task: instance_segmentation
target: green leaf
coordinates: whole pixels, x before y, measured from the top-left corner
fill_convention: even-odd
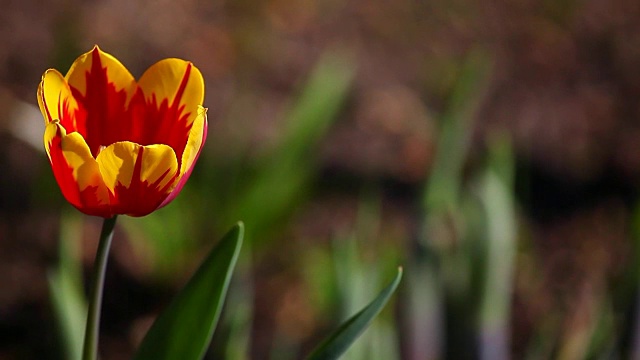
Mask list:
[[[257,244],[266,240],[282,220],[289,216],[308,191],[317,168],[317,153],[316,149],[339,114],[349,94],[355,72],[355,64],[351,54],[345,51],[331,50],[321,57],[292,107],[287,111],[281,140],[272,150],[257,161],[256,173],[244,177],[251,180],[247,185],[242,187],[237,195],[231,197],[232,201],[226,212],[232,219],[241,218],[247,221],[247,241]]]
[[[222,308],[233,270],[239,255],[244,233],[244,226],[240,221],[235,227],[231,229],[211,252],[184,288],[173,300],[165,310],[157,319],[145,337],[134,359],[143,360],[178,359],[182,360],[201,359],[204,355],[210,342]]]
[[[479,48],[469,54],[462,67],[460,76],[452,93],[446,112],[442,114],[442,123],[435,156],[423,197],[423,205],[426,211],[433,214],[446,213],[457,205],[462,181],[462,171],[469,147],[471,134],[475,127],[473,123],[481,103],[492,66],[492,60],[490,56]]]
[[[48,272],[48,282],[53,309],[57,319],[66,359],[75,360],[81,359],[87,312],[87,306],[82,287],[82,271],[79,256],[79,245],[81,241],[82,227],[82,217],[76,212],[64,213],[60,221],[61,230],[59,246],[59,265]]]
[[[400,282],[402,275],[402,268],[398,268],[397,275],[391,283],[368,305],[341,325],[335,332],[321,343],[311,354],[307,360],[327,360],[339,358],[349,347],[364,331],[386,304]]]
[[[63,340],[67,359],[77,360],[81,359],[82,349],[85,329],[87,306],[81,288],[81,284],[74,281],[72,277],[66,272],[57,270],[49,272],[48,276],[49,286],[51,293],[51,300],[55,311]]]

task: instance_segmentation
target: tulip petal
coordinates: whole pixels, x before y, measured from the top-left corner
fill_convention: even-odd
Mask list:
[[[157,209],[171,191],[177,178],[178,165],[174,150],[166,145],[154,145],[144,146],[126,141],[115,143],[101,150],[97,159],[104,181],[111,194],[111,205],[113,213],[126,214],[132,216],[144,216]]]
[[[150,145],[144,147],[144,155],[142,160],[140,180],[144,182],[148,182],[155,185],[160,189],[167,189],[171,187],[175,181],[176,175],[178,171],[178,163],[174,150],[165,145]]]
[[[96,71],[103,73],[110,84],[117,90],[126,90],[130,101],[130,97],[136,92],[136,83],[134,78],[124,65],[120,61],[110,54],[103,52],[97,45],[92,50],[78,57],[71,66],[65,77],[71,87],[77,90],[80,95],[86,96],[93,86],[91,76],[97,76]]]
[[[163,202],[160,206],[161,208],[173,200],[179,193],[190,176],[196,161],[200,154],[203,146],[206,139],[208,126],[206,113],[207,109],[199,105],[198,115],[196,118],[190,131],[188,141],[182,156],[177,184],[171,193]]]
[[[182,156],[180,170],[180,176],[182,177],[186,172],[191,170],[200,153],[202,147],[206,139],[207,127],[207,109],[199,105],[198,115],[195,119],[191,128],[186,146]]]
[[[49,69],[44,74],[38,88],[37,97],[39,106],[45,121],[45,125],[50,123],[55,120],[59,120],[62,126],[70,132],[77,131],[76,114],[78,110],[78,105],[72,94],[72,91],[62,75],[56,69]]]
[[[204,97],[204,81],[201,73],[191,62],[173,58],[163,60],[153,65],[143,74],[138,83],[147,103],[146,108],[143,133],[147,135],[141,143],[145,144],[162,143],[169,145],[175,150],[177,157],[181,162],[184,149],[188,139],[192,124],[199,115],[198,111],[202,104]]]
[[[120,142],[107,147],[100,152],[96,159],[98,163],[106,185],[113,194],[117,185],[121,185],[126,187],[130,186],[139,149],[139,145],[129,142]]]
[[[159,61],[146,70],[138,82],[145,96],[148,101],[155,98],[159,103],[166,99],[169,104],[177,104],[195,110],[196,106],[202,104],[204,97],[204,81],[201,73],[192,63],[184,60],[174,58],[170,58]]]
[[[109,194],[100,174],[98,164],[92,156],[86,143],[82,136],[76,132],[67,134],[65,129],[57,120],[46,125],[44,140],[45,146],[54,174],[64,196],[71,204],[86,214],[107,217],[112,217],[109,205]]]
[[[142,97],[134,78],[126,68],[115,57],[103,52],[96,46],[90,51],[82,55],[74,62],[65,78],[69,84],[74,96],[80,105],[82,110],[78,120],[80,131],[86,140],[92,153],[96,157],[101,148],[116,142],[128,140],[137,142],[137,139],[131,137],[133,122],[129,105],[136,97]]]

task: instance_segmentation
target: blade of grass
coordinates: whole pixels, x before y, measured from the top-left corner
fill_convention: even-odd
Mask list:
[[[480,359],[506,359],[510,358],[509,324],[514,272],[514,264],[516,231],[514,201],[512,196],[513,188],[513,158],[510,145],[506,139],[501,137],[494,141],[490,147],[489,169],[485,172],[480,191],[480,197],[485,210],[487,226],[486,245],[485,277],[479,313],[480,327]]]
[[[308,360],[329,360],[339,358],[362,333],[379,313],[386,304],[393,293],[396,289],[402,277],[402,268],[398,268],[397,275],[389,285],[368,305],[359,312],[345,322],[315,349],[308,358]]]
[[[247,232],[250,242],[255,234],[261,234],[261,238],[265,238],[274,225],[291,212],[309,185],[315,168],[314,150],[333,122],[348,94],[354,74],[354,63],[347,54],[333,51],[324,55],[317,64],[304,87],[300,96],[286,115],[284,135],[279,145],[261,160],[253,181],[234,198],[230,213],[231,217],[245,219],[248,225]]]
[[[462,67],[460,77],[455,87],[446,111],[442,116],[442,125],[437,145],[437,150],[428,182],[426,186],[423,198],[423,206],[426,211],[441,213],[452,207],[457,201],[462,179],[462,168],[467,154],[469,139],[473,129],[473,121],[482,97],[482,91],[485,85],[491,63],[490,59],[484,52],[477,50],[469,55]]]
[[[462,227],[460,195],[463,184],[462,172],[468,150],[469,140],[473,130],[473,122],[481,102],[492,63],[490,56],[480,49],[470,53],[462,65],[446,110],[441,117],[441,124],[434,161],[420,201],[421,209],[421,223],[414,237],[414,246],[408,263],[409,281],[417,286],[407,287],[407,325],[415,331],[409,333],[406,341],[410,352],[418,358],[425,356],[441,357],[449,349],[469,349],[468,342],[458,340],[458,333],[466,332],[468,316],[454,317],[462,312],[450,310],[462,305],[468,308],[467,289],[469,274],[467,270],[471,268],[470,259],[466,254],[456,250],[456,246],[461,240],[459,236],[463,231]]]
[[[371,266],[371,264],[364,264],[359,257],[360,253],[358,248],[357,237],[354,233],[347,236],[337,238],[332,242],[333,264],[335,281],[337,286],[340,318],[345,319],[360,309],[361,304],[369,302],[368,296],[372,291],[371,287],[378,282],[377,276],[379,275],[376,268]],[[365,355],[369,344],[368,343],[371,333],[371,328],[368,333],[363,335],[361,339],[357,343],[353,344],[343,356],[343,359],[355,360],[360,359],[366,359]]]
[[[82,224],[80,215],[70,215],[64,214],[61,219],[61,232],[59,244],[59,263],[57,268],[50,271],[48,275],[49,288],[53,307],[59,326],[66,358],[72,360],[77,360],[81,358],[87,310],[87,306],[82,287],[82,273],[81,266],[77,252],[81,234]]]

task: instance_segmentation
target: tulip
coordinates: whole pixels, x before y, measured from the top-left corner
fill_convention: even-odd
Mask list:
[[[55,177],[65,198],[75,207],[85,214],[110,218],[120,214],[138,217],[146,215],[166,205],[178,195],[188,178],[205,142],[207,131],[206,109],[202,106],[204,95],[204,82],[200,71],[190,62],[172,58],[162,60],[153,65],[136,81],[129,71],[114,57],[96,47],[77,58],[65,76],[53,68],[45,72],[39,85],[37,95],[39,106],[45,121],[44,145]]]

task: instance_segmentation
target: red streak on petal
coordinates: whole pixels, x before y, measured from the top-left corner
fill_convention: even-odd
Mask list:
[[[76,131],[76,125],[75,116],[76,114],[70,111],[70,106],[68,98],[62,98],[62,93],[58,93],[58,98],[55,104],[58,110],[59,119],[57,119],[52,116],[49,107],[50,104],[43,98],[42,104],[45,110],[48,122],[52,122],[56,120],[59,120],[62,126],[69,132]]]
[[[182,80],[173,102],[172,107],[172,108],[176,108],[179,104],[181,100],[187,85],[191,70],[192,66],[192,64],[187,62],[187,66]]]
[[[64,196],[70,203],[76,207],[81,207],[82,204],[78,187],[76,180],[73,176],[73,170],[64,157],[61,148],[61,136],[54,136],[50,142],[50,159],[54,175],[59,185]]]
[[[159,185],[167,176],[171,176],[169,173],[170,169],[167,169],[157,180],[152,183],[140,180],[144,148],[140,148],[134,167],[131,183],[128,187],[118,184],[111,195],[112,212],[119,214],[126,214],[132,216],[144,216],[156,210],[163,201],[169,194],[168,190],[174,181],[169,181],[164,187],[160,188]]]
[[[83,135],[94,157],[98,154],[100,146],[107,146],[115,142],[128,140],[135,141],[135,139],[131,139],[131,112],[126,108],[127,94],[125,89],[117,90],[114,83],[109,81],[108,77],[107,68],[102,66],[99,53],[96,49],[92,54],[92,60],[91,69],[85,73],[86,85],[86,95],[81,94],[78,89],[71,87],[72,92],[80,107],[77,117],[77,131]]]
[[[70,110],[69,99],[64,99],[58,102],[59,113],[61,117],[60,123],[66,130],[69,133],[79,130],[77,128],[77,122],[76,120],[77,112],[71,112]]]
[[[159,105],[156,94],[151,94],[151,99],[147,102],[144,123],[143,144],[165,144],[170,146],[176,154],[179,167],[181,166],[181,160],[191,127],[188,123],[190,112],[185,112],[185,105],[181,105],[181,101],[187,86],[192,68],[192,64],[188,63],[175,97],[170,105],[168,99],[163,99]]]
[[[167,197],[163,201],[158,208],[161,208],[165,206],[175,199],[175,197],[179,194],[189,178],[198,159],[205,142],[206,136],[207,138],[208,126],[206,119],[205,121],[203,131],[202,143],[190,167],[183,175],[178,181],[177,185],[175,187]],[[179,158],[180,163],[182,158]]]
[[[107,217],[111,217],[113,215],[110,210],[108,204],[101,204],[97,195],[98,190],[98,186],[90,186],[84,189],[80,190],[77,181],[73,175],[73,169],[68,163],[64,157],[61,148],[61,138],[57,136],[50,141],[50,148],[51,164],[54,175],[65,198],[70,203],[80,211],[88,215]]]

